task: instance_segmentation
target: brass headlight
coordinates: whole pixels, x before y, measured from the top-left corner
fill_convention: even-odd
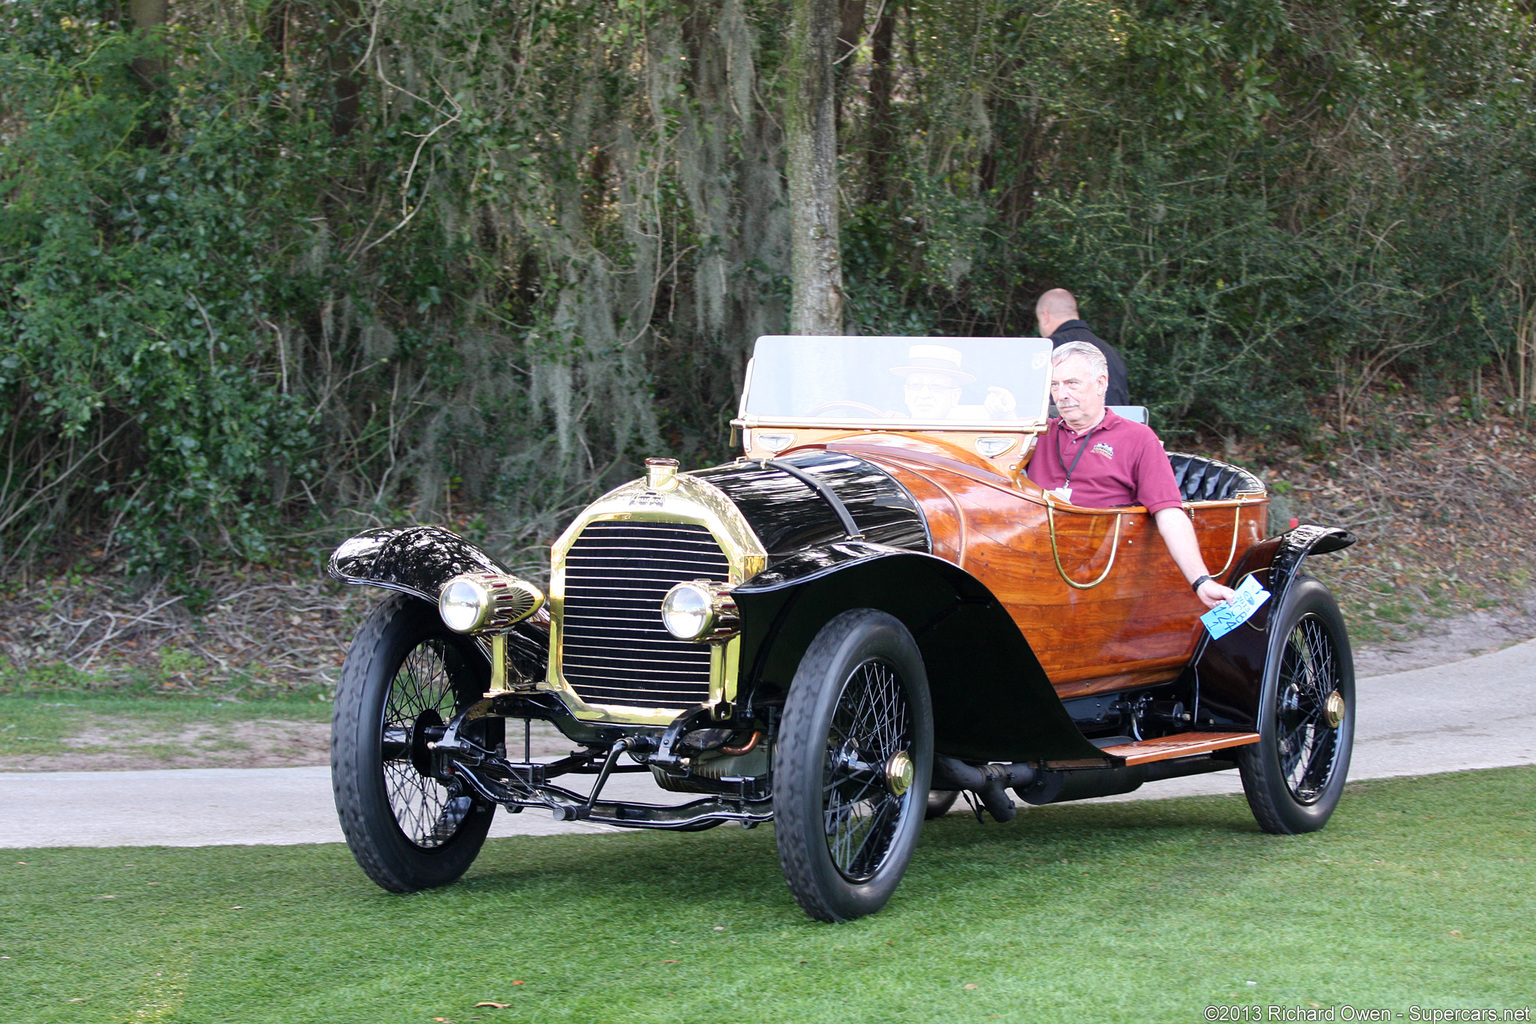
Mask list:
[[[697,580],[678,584],[665,595],[661,605],[661,615],[666,629],[677,638],[701,642],[722,640],[734,635],[739,629],[739,615],[728,584],[707,580]]]
[[[545,596],[537,587],[516,577],[486,572],[462,574],[451,579],[441,589],[439,597],[439,613],[448,628],[461,633],[484,633],[504,630],[533,614],[544,604]]]

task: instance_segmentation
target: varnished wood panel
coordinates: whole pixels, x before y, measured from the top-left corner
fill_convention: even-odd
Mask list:
[[[1060,696],[1073,697],[1173,679],[1191,657],[1203,629],[1197,618],[1205,610],[1173,562],[1151,516],[1144,509],[1094,510],[1059,505],[1050,510],[1040,489],[1026,479],[1015,480],[969,452],[917,435],[876,436],[829,443],[828,447],[852,452],[883,466],[907,487],[924,511],[933,538],[934,554],[959,565],[983,582],[1001,600],[1028,641]],[[1208,569],[1218,577],[1251,545],[1262,539],[1267,511],[1267,498],[1188,505]],[[1070,586],[1065,579],[1087,584],[1103,579],[1086,590]],[[1052,552],[1052,519],[1056,538],[1056,556]]]
[[[1135,765],[1208,753],[1218,750],[1257,743],[1261,736],[1255,732],[1238,733],[1182,733],[1103,749],[1103,753],[1123,759],[1126,765]]]

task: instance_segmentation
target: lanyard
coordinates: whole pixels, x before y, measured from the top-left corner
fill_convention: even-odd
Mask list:
[[[1071,477],[1079,461],[1088,448],[1092,433],[1103,423],[1102,418],[1100,422],[1091,427],[1082,439],[1081,446],[1070,467],[1068,467],[1061,452],[1059,439],[1057,446],[1058,460],[1066,475],[1063,486],[1070,485]],[[1063,422],[1061,432],[1066,433],[1068,429]]]

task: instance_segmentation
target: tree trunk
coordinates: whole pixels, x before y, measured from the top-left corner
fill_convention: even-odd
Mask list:
[[[866,201],[872,204],[883,203],[891,194],[887,181],[888,169],[897,144],[895,127],[891,119],[894,78],[892,45],[898,0],[885,0],[871,36],[871,67],[869,79],[869,139],[866,154]]]
[[[853,66],[852,55],[862,38],[866,0],[840,0],[838,37],[833,51],[834,125],[840,139],[843,132],[843,103],[847,80]]]
[[[128,11],[135,35],[151,37],[165,26],[168,16],[168,0],[129,0]],[[153,91],[161,87],[166,65],[163,55],[136,57],[132,63],[134,72],[146,89]]]
[[[158,148],[164,144],[168,134],[166,114],[163,92],[166,82],[167,62],[162,51],[134,57],[131,66],[135,76],[152,100],[143,113],[142,129],[144,142],[152,148]],[[156,48],[168,18],[168,0],[129,0],[128,11],[135,37],[148,40]]]
[[[364,39],[359,28],[360,12],[358,0],[333,0],[326,9],[325,37],[328,63],[331,73],[331,132],[338,140],[347,137],[359,123],[361,105],[361,85],[354,67]]]
[[[788,185],[791,219],[792,332],[800,335],[833,335],[842,334],[842,286],[838,220],[836,111],[833,64],[841,13],[838,0],[795,0],[792,18],[786,131],[788,147]]]

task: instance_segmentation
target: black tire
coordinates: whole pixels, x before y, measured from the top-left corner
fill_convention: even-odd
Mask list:
[[[925,810],[925,820],[932,820],[941,818],[948,814],[959,796],[959,791],[953,790],[936,790],[930,789]]]
[[[879,910],[891,897],[913,853],[926,809],[933,754],[933,718],[925,671],[915,643],[902,623],[883,612],[863,609],[843,613],[822,628],[802,658],[788,695],[774,762],[774,811],[777,848],[788,886],[802,909],[813,918],[828,922],[850,920]]]
[[[496,807],[451,795],[438,780],[424,773],[427,762],[423,730],[450,721],[455,712],[478,699],[489,686],[489,664],[472,639],[448,630],[431,604],[404,595],[392,595],[375,609],[354,639],[345,660],[334,706],[331,755],[333,793],[340,823],[348,845],[365,874],[387,891],[408,892],[450,884],[465,872],[480,851]]]
[[[1256,820],[1266,832],[1292,835],[1322,829],[1335,809],[1346,780],[1352,748],[1356,695],[1352,653],[1342,617],[1329,589],[1311,577],[1297,577],[1272,621],[1270,646],[1264,672],[1258,721],[1259,743],[1242,749],[1239,765],[1245,793]],[[1335,712],[1342,706],[1342,718],[1332,725],[1328,700],[1336,692]]]

